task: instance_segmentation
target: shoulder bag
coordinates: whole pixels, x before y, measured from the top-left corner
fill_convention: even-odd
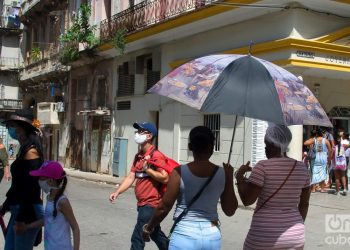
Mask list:
[[[295,161],[295,162],[292,169],[291,169],[289,173],[283,182],[276,191],[265,200],[261,206],[256,209],[254,213],[256,213],[271,199],[276,195],[285,184],[291,175],[295,168],[297,163],[297,161]]]
[[[207,185],[209,184],[215,175],[218,170],[219,167],[217,165],[216,167],[212,174],[207,180],[201,188],[197,193],[191,200],[187,206],[182,212],[176,219],[173,224],[173,225],[170,230],[170,232],[168,237],[170,240],[170,237],[175,228],[175,227],[180,220],[186,215],[190,208],[197,199],[198,201],[198,199]]]
[[[346,159],[344,155],[340,155],[340,151],[341,147],[340,142],[338,145],[337,156],[335,158],[335,169],[338,170],[345,171],[347,167],[346,160]]]
[[[315,159],[316,157],[316,149],[315,151],[316,145],[316,140],[314,140],[314,144],[309,148],[306,158],[307,158],[307,160],[311,161]]]

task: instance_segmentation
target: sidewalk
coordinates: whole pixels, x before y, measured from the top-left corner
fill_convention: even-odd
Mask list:
[[[125,177],[117,177],[105,174],[102,174],[90,172],[86,172],[71,168],[64,168],[65,171],[68,176],[70,177],[87,180],[90,181],[106,183],[116,185],[116,184],[120,184]]]

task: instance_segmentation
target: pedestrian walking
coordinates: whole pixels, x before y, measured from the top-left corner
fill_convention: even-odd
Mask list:
[[[209,161],[214,149],[214,136],[212,132],[209,128],[202,126],[194,128],[190,131],[188,149],[193,152],[194,161],[178,167],[172,172],[165,195],[151,218],[143,228],[143,236],[146,241],[149,241],[150,236],[157,226],[168,214],[177,199],[175,212],[173,217],[175,221],[171,235],[169,249],[180,249],[193,250],[197,249],[208,250],[216,250],[221,248],[221,237],[220,226],[217,209],[217,205],[220,198],[222,209],[227,216],[232,216],[238,207],[238,203],[234,192],[233,183],[233,169],[229,164],[224,164],[224,168],[219,167]]]
[[[0,209],[0,212],[3,216],[8,210],[12,213],[8,224],[4,250],[32,250],[34,245],[41,243],[41,234],[39,228],[31,229],[22,234],[16,234],[14,230],[14,226],[21,226],[32,222],[42,218],[44,212],[40,192],[40,187],[36,178],[29,175],[30,171],[38,169],[43,162],[43,152],[39,137],[37,133],[39,131],[32,125],[33,113],[29,110],[18,110],[10,116],[10,119],[3,122],[5,123],[9,133],[12,138],[19,141],[20,147],[16,160],[11,164],[12,184],[6,195],[6,199]]]
[[[303,249],[305,241],[305,231],[304,224],[307,214],[310,195],[310,177],[308,169],[303,163],[290,158],[286,157],[286,152],[292,137],[290,130],[286,126],[280,125],[272,125],[267,128],[265,139],[265,152],[268,160],[263,160],[258,162],[253,169],[247,164],[240,167],[236,174],[237,185],[239,194],[244,206],[253,205],[257,199],[257,204],[253,216],[249,231],[244,243],[244,250],[288,249]],[[245,179],[244,174],[249,171],[252,171],[248,179]]]
[[[337,143],[335,147],[334,159],[333,160],[333,165],[335,177],[336,189],[334,194],[338,196],[340,189],[340,184],[341,184],[343,188],[343,192],[342,193],[344,196],[347,195],[347,185],[346,181],[347,177],[347,174],[346,169],[347,171],[346,152],[347,148],[349,148],[349,140],[345,137],[345,133],[342,131],[338,133],[338,138]]]
[[[333,134],[330,132],[330,128],[324,127],[320,127],[322,131],[323,137],[324,138],[328,140],[331,146],[332,152],[333,153],[335,146],[335,142]],[[326,188],[330,188],[332,187],[332,183],[335,182],[335,179],[333,171],[332,165],[330,162],[328,165],[327,163],[328,179],[328,180],[325,186]]]
[[[310,147],[314,147],[316,155],[313,163],[312,170],[312,182],[311,180],[312,188],[312,192],[320,191],[326,194],[325,185],[325,181],[328,176],[327,170],[327,166],[331,164],[332,149],[329,141],[323,137],[322,130],[318,128],[316,131],[316,138],[311,138],[304,142],[304,145]],[[320,187],[320,190],[316,190],[316,186],[318,183]]]
[[[15,227],[16,234],[22,234],[29,230],[44,227],[44,244],[45,250],[79,250],[80,240],[80,232],[79,227],[74,215],[73,210],[67,197],[64,193],[67,183],[67,179],[66,174],[62,167],[58,162],[52,161],[48,161],[43,164],[39,170],[31,171],[30,176],[39,177],[39,184],[41,188],[47,194],[47,199],[44,218],[31,223]],[[73,246],[71,240],[71,228],[73,233]]]
[[[3,143],[3,139],[1,137],[0,140],[0,182],[1,182],[3,178],[8,181],[12,178],[11,177],[9,170],[9,167],[8,154],[6,150],[6,148]]]
[[[135,193],[137,200],[137,209],[138,213],[137,220],[131,239],[131,250],[141,250],[145,248],[145,243],[142,238],[142,227],[148,222],[161,199],[163,194],[163,184],[167,183],[169,177],[167,172],[163,169],[147,163],[146,159],[160,164],[157,165],[165,164],[165,159],[163,154],[156,150],[152,142],[157,135],[157,129],[152,123],[146,122],[141,123],[134,123],[133,126],[136,129],[134,139],[139,146],[139,150],[135,156],[133,164],[130,172],[117,189],[109,197],[110,203],[117,199],[117,197],[131,187],[136,179]],[[158,224],[151,235],[151,239],[155,242],[159,249],[163,250],[168,249],[168,239],[162,231],[160,225]]]

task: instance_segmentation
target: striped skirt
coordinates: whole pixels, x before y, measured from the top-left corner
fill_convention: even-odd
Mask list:
[[[266,208],[259,211],[253,216],[252,223],[244,244],[244,250],[290,249],[303,249],[305,241],[305,230],[302,218],[298,210],[278,210]]]

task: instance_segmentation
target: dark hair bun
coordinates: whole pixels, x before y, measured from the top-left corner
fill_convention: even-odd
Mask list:
[[[196,153],[200,153],[204,152],[210,148],[212,148],[214,144],[214,140],[215,138],[212,132],[208,127],[202,126],[197,126],[190,131],[189,138],[190,150]]]

